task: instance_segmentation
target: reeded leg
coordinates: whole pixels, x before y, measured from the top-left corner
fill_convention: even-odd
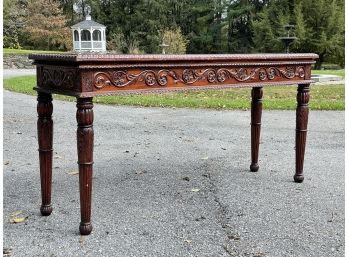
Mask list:
[[[297,101],[296,118],[296,172],[294,176],[294,181],[299,183],[304,180],[303,171],[304,158],[306,142],[308,115],[309,111],[308,104],[310,96],[309,91],[309,84],[305,84],[301,85],[298,85]]]
[[[259,149],[260,135],[261,124],[262,108],[262,101],[263,91],[262,87],[253,87],[251,93],[252,98],[251,105],[251,159],[252,159],[250,167],[250,171],[254,172],[258,171],[259,167],[258,162]]]
[[[53,151],[52,147],[53,143],[53,126],[52,115],[53,109],[52,100],[52,96],[53,95],[39,92],[37,100],[38,101],[37,106],[38,119],[37,123],[39,151],[40,169],[41,190],[42,202],[40,209],[42,215],[46,216],[50,215],[52,211],[51,198],[52,172],[52,155]]]
[[[81,213],[81,221],[79,229],[81,235],[86,235],[90,234],[92,230],[91,219],[92,174],[93,170],[93,144],[94,140],[93,121],[93,98],[77,98],[77,110],[76,117],[78,125],[77,132],[77,146],[78,154],[79,176],[80,197]]]

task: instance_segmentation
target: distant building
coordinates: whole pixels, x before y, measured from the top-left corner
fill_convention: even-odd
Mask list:
[[[105,52],[106,50],[106,36],[105,31],[106,27],[103,25],[96,22],[92,20],[90,14],[88,13],[85,20],[76,24],[71,27],[73,36],[73,47],[75,51],[84,51]]]

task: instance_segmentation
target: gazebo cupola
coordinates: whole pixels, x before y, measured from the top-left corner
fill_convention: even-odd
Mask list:
[[[71,27],[73,36],[73,45],[74,51],[84,51],[105,52],[106,50],[106,38],[105,31],[106,27],[103,25],[96,22],[91,19],[90,13],[87,13],[85,20],[76,24]]]

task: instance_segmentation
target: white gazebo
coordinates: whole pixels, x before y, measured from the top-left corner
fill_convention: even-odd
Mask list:
[[[75,51],[84,51],[105,52],[106,50],[106,38],[105,31],[106,27],[103,25],[96,22],[92,20],[90,14],[87,14],[85,20],[76,24],[71,27],[73,36],[73,47]]]

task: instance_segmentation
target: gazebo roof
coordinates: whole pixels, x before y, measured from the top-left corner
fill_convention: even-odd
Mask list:
[[[80,22],[70,27],[73,29],[81,28],[82,29],[88,29],[92,27],[97,28],[105,28],[107,27],[90,19],[87,19],[91,17],[86,17],[86,20]]]

